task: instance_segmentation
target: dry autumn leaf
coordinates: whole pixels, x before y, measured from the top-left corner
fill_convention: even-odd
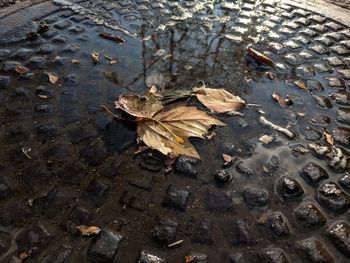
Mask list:
[[[261,63],[266,65],[271,66],[273,65],[273,61],[268,57],[257,51],[250,47],[247,50],[249,56],[250,56],[257,61]]]
[[[322,130],[327,142],[331,145],[334,145],[334,140],[330,133],[328,133],[326,129],[323,128]]]
[[[27,67],[25,67],[20,65],[16,65],[15,70],[17,73],[21,74],[25,74],[30,71],[29,70]]]
[[[200,102],[213,112],[222,113],[230,112],[239,110],[243,108],[246,104],[244,100],[238,96],[236,96],[223,89],[215,89],[202,87],[193,89],[193,92]]]
[[[196,137],[203,138],[207,134],[210,127],[214,125],[224,126],[225,124],[218,120],[197,109],[196,107],[177,106],[167,110],[160,111],[150,119],[138,122],[137,128],[139,139],[144,142],[147,146],[153,149],[156,149],[165,155],[172,153],[176,155],[184,155],[197,158],[201,158],[192,144],[188,139],[190,137]]]
[[[59,78],[60,77],[53,75],[55,74],[50,73],[46,73],[49,79],[49,82],[52,84],[56,84]]]
[[[100,56],[98,52],[95,51],[91,53],[91,57],[92,57],[94,63],[98,63],[99,61]]]
[[[93,235],[97,235],[101,230],[99,227],[93,226],[87,226],[82,225],[75,227],[80,231],[82,235],[87,236]]]

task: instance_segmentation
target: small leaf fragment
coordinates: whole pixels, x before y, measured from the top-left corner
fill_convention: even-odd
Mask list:
[[[259,139],[260,142],[264,144],[268,144],[274,140],[274,137],[272,136],[266,135],[262,135]]]
[[[286,128],[280,126],[273,123],[266,119],[266,117],[262,116],[260,116],[259,121],[261,124],[266,125],[266,126],[276,130],[284,134],[291,139],[293,139],[297,136],[295,134]]]
[[[79,59],[72,59],[71,63],[74,64],[80,64],[80,63]]]
[[[268,57],[257,51],[250,47],[247,50],[249,56],[256,60],[257,61],[263,64],[268,66],[272,66],[273,65],[273,61]]]
[[[48,77],[50,83],[52,84],[56,84],[59,78],[59,77],[51,73],[46,73]]]
[[[222,156],[224,161],[225,161],[224,166],[225,166],[233,162],[235,158],[234,156],[231,156],[227,154],[223,154]]]
[[[97,235],[102,230],[99,227],[95,226],[87,226],[81,225],[76,227],[81,233],[84,236]]]
[[[298,88],[303,90],[307,90],[307,86],[306,86],[305,82],[304,82],[301,80],[296,80],[298,81],[294,81],[294,83]]]
[[[327,142],[331,145],[334,145],[334,140],[330,133],[328,132],[327,131],[324,127],[322,130]]]
[[[309,151],[308,149],[303,146],[299,145],[300,146],[293,147],[293,151],[298,152],[302,154],[308,153]]]
[[[210,140],[214,138],[215,135],[216,137],[216,133],[213,131],[212,131],[208,133],[206,137],[208,141],[209,140]]]
[[[99,35],[103,38],[110,40],[112,40],[117,43],[120,44],[122,44],[126,42],[123,38],[117,35],[107,33],[103,32],[100,32]]]
[[[17,73],[21,74],[25,74],[30,71],[29,70],[27,67],[25,67],[20,65],[16,65],[15,70]]]
[[[100,56],[98,52],[95,51],[91,53],[91,58],[92,56],[93,61],[95,64],[99,62],[100,60]]]
[[[190,263],[194,261],[195,259],[195,257],[193,256],[185,256],[185,263]]]
[[[105,57],[109,62],[110,66],[111,65],[118,63],[119,62],[115,59],[107,55],[105,55]]]
[[[281,107],[286,108],[284,107],[289,106],[293,104],[293,103],[289,98],[285,99],[282,98],[278,93],[274,92],[272,95],[272,98],[277,102],[278,102]]]
[[[272,72],[266,72],[265,76],[269,79],[272,80],[274,80],[276,78],[276,74]]]

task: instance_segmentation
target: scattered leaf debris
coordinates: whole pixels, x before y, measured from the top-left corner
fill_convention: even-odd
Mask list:
[[[251,57],[260,63],[268,66],[272,66],[273,64],[273,62],[270,58],[259,52],[250,47],[247,50],[249,56]]]
[[[93,61],[95,64],[99,63],[100,59],[100,56],[98,52],[95,51],[91,53],[91,58],[92,56]]]
[[[185,263],[189,263],[194,261],[195,259],[195,257],[193,256],[185,256]]]
[[[305,82],[304,82],[301,80],[296,80],[298,81],[294,81],[294,83],[298,88],[306,91],[308,90],[306,85]]]
[[[117,35],[103,32],[100,32],[99,35],[103,38],[110,40],[112,40],[117,43],[120,44],[122,44],[126,42],[123,38]]]
[[[20,65],[16,65],[15,70],[17,73],[21,74],[25,74],[30,71],[29,70],[27,67],[25,67]]]
[[[59,79],[60,78],[52,73],[46,73],[48,77],[50,83],[52,84],[56,84]]]
[[[185,240],[179,240],[177,241],[172,243],[168,245],[169,248],[181,245],[184,241]]]
[[[32,149],[29,147],[22,147],[21,149],[23,153],[28,159],[32,159],[32,158],[29,154]]]
[[[78,59],[72,59],[71,62],[73,64],[80,64],[80,60]]]
[[[104,55],[104,56],[108,61],[110,65],[112,65],[117,63],[119,62],[115,59],[107,55]]]
[[[97,235],[102,230],[99,227],[95,226],[87,226],[81,225],[76,227],[81,233],[84,236]]]
[[[269,79],[272,80],[276,79],[276,74],[272,72],[266,72],[265,76]]]
[[[274,140],[274,137],[269,135],[262,135],[259,139],[260,142],[264,144],[268,144]]]
[[[272,95],[272,97],[280,106],[284,108],[293,104],[293,102],[288,98],[284,99],[276,92],[275,91]]]
[[[327,142],[331,145],[334,145],[334,140],[330,133],[328,132],[327,131],[324,127],[322,130],[322,131],[325,137]]]
[[[225,160],[224,165],[225,166],[226,166],[233,162],[235,159],[235,157],[233,156],[231,156],[227,154],[224,154],[222,155],[224,162]]]

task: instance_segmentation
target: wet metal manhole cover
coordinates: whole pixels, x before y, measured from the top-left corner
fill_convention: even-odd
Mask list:
[[[350,95],[347,91],[350,81],[350,30],[348,26],[312,11],[277,1],[155,1],[151,0],[95,1],[74,1],[54,0],[55,10],[32,22],[35,30],[24,40],[0,45],[0,262],[177,262],[348,262],[350,255],[349,195]],[[179,157],[169,173],[165,157],[153,150],[137,153],[135,124],[113,120],[99,105],[111,105],[119,95],[129,93],[143,94],[152,84],[164,90],[190,89],[204,82],[209,88],[222,88],[260,106],[241,109],[242,116],[214,114],[228,125],[215,129],[216,136],[209,140],[191,140],[201,156],[201,160]],[[273,66],[263,66],[246,54],[250,46],[272,59]],[[89,235],[82,235],[81,226],[96,226]],[[223,154],[234,157],[231,163],[224,165]]]

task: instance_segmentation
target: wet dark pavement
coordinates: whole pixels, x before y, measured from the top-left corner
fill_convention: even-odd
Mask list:
[[[13,42],[3,37],[0,49],[0,209],[0,262],[7,262],[44,262],[185,262],[186,255],[189,262],[348,262],[350,255],[349,197],[350,97],[348,91],[350,80],[350,30],[348,26],[309,10],[276,1],[239,1],[235,2],[207,1],[81,1],[74,3],[57,0],[50,13],[31,23],[29,31],[45,22],[49,29],[39,33],[35,39]],[[154,84],[160,89],[191,89],[202,81],[209,87],[225,89],[261,106],[241,110],[243,116],[216,115],[228,125],[215,129],[216,136],[209,140],[191,140],[201,156],[201,161],[181,157],[175,162],[173,172],[166,173],[166,159],[157,152],[148,151],[136,155],[136,130],[134,126],[114,120],[99,108],[103,104],[111,106],[118,95],[126,93],[142,93]],[[246,55],[247,46],[252,46],[274,60],[274,67],[262,66]],[[85,237],[75,228],[80,225],[97,226],[103,230],[96,236]],[[262,119],[287,128],[296,135],[292,139],[267,125]],[[282,108],[271,97],[274,92],[292,101],[293,105]],[[99,37],[100,32],[115,34],[126,40],[121,44]],[[232,165],[224,166],[222,153],[237,157]],[[264,135],[272,136],[274,140],[266,145],[258,139]],[[26,67],[30,70],[24,74],[16,73],[16,64]],[[334,147],[327,143],[324,128],[335,140]],[[100,53],[100,63],[92,63],[91,52]],[[49,82],[48,73],[60,77],[55,85]],[[305,84],[306,90],[297,87],[296,80]],[[167,245],[181,240],[180,244],[171,247]],[[110,58],[117,60],[116,64],[110,64]]]

